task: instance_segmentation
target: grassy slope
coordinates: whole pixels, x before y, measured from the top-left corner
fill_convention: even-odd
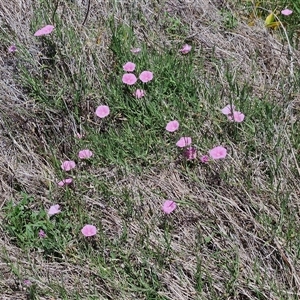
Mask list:
[[[284,21],[293,51],[292,57],[283,31],[270,32],[264,28],[263,21],[273,4],[266,2],[254,9],[249,1],[238,7],[232,2],[215,6],[207,1],[179,4],[172,1],[167,3],[93,4],[85,26],[80,26],[87,8],[68,1],[57,6],[49,1],[25,1],[20,4],[2,4],[1,27],[2,60],[1,69],[1,160],[0,177],[3,191],[1,237],[0,289],[6,299],[65,299],[298,299],[300,286],[299,179],[299,81],[296,38],[297,15]],[[215,146],[222,145],[228,149],[227,159],[203,164],[199,161],[187,162],[174,144],[182,136],[191,136],[199,157]],[[123,63],[133,61],[137,64],[136,75],[146,68],[154,73],[154,81],[128,88],[121,81]],[[67,175],[59,167],[64,159],[74,159],[78,167],[69,173],[75,184],[66,188],[59,188],[56,183]],[[244,123],[230,123],[219,110],[231,102],[246,115]],[[43,38],[35,38],[32,33],[49,22],[57,25],[53,34]],[[97,225],[98,233],[94,239],[84,239],[79,230],[87,223]],[[169,216],[164,216],[160,208],[165,199],[174,199],[179,207]],[[95,108],[101,104],[110,105],[111,115],[101,121],[94,115]],[[165,124],[172,119],[180,120],[180,130],[172,134],[165,131]],[[77,159],[78,150],[90,148],[95,154],[88,162]],[[63,211],[49,220],[46,215],[47,207],[59,203]],[[184,56],[177,51],[186,41],[194,46],[192,52]],[[132,95],[136,87],[146,89],[146,97],[137,100]],[[18,46],[18,53],[8,55],[7,46],[14,42]],[[141,46],[143,51],[137,55],[131,53],[130,48]],[[41,228],[48,234],[46,239],[38,239],[38,232]],[[24,279],[30,279],[32,286],[24,286]],[[77,133],[85,134],[82,139],[75,138]]]

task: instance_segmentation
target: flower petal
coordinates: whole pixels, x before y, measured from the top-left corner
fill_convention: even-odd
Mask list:
[[[177,146],[181,148],[185,147],[191,144],[192,142],[192,141],[191,137],[182,137],[177,141],[176,146]]]
[[[132,85],[136,83],[137,79],[135,75],[130,73],[125,73],[127,74],[124,74],[122,78],[122,82],[128,85]]]
[[[169,132],[173,132],[177,130],[178,130],[179,126],[179,122],[177,120],[173,120],[173,121],[168,122],[168,124],[167,124],[165,129]]]
[[[153,73],[150,71],[144,71],[139,75],[139,79],[144,83],[146,83],[152,80],[153,78]]]
[[[87,237],[93,236],[96,235],[97,231],[97,228],[93,225],[88,224],[84,226],[81,230],[82,234]]]
[[[99,118],[103,118],[109,115],[110,114],[110,110],[108,106],[104,105],[100,105],[102,106],[98,106],[95,113]]]
[[[35,32],[34,36],[41,36],[49,34],[53,31],[54,27],[53,25],[46,25],[46,26],[42,28]]]
[[[177,205],[174,201],[170,200],[166,200],[163,205],[162,207],[162,211],[163,210],[165,214],[169,214],[176,209]]]
[[[216,160],[218,159],[222,159],[226,157],[227,153],[227,151],[224,147],[220,146],[218,146],[214,148],[209,151],[209,153],[210,157]]]

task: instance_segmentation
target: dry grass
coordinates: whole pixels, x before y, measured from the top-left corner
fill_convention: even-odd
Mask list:
[[[278,143],[288,146],[281,148],[282,163],[271,185],[266,172],[266,162],[263,155],[264,147],[262,143],[260,153],[246,166],[240,156],[243,145],[230,144],[233,153],[222,169],[235,174],[234,178],[223,181],[219,178],[220,166],[199,165],[183,173],[176,163],[161,169],[148,170],[143,176],[119,176],[115,170],[95,170],[95,175],[100,174],[109,177],[111,181],[120,181],[114,192],[120,195],[127,189],[136,208],[133,217],[123,217],[128,213],[120,208],[121,198],[115,197],[108,206],[106,200],[97,190],[85,195],[85,200],[90,211],[101,212],[103,231],[111,242],[121,235],[127,219],[127,240],[123,245],[122,251],[130,256],[130,262],[138,269],[153,268],[164,289],[158,293],[164,299],[297,299],[300,294],[300,267],[298,249],[290,247],[286,239],[285,224],[288,220],[281,203],[286,191],[293,191],[288,197],[286,211],[295,211],[295,230],[299,229],[300,190],[299,185],[299,166],[297,173],[293,171],[297,165],[296,153],[288,131],[290,126],[298,121],[300,96],[295,94],[294,100],[286,107],[286,119],[274,126],[273,150]],[[111,54],[107,48],[110,34],[105,27],[105,18],[113,13],[115,20],[133,25],[135,33],[138,39],[161,51],[171,43],[181,43],[183,39],[192,42],[199,58],[205,56],[204,64],[206,69],[224,89],[223,102],[227,103],[230,98],[230,89],[226,75],[226,63],[230,62],[232,80],[252,87],[254,97],[270,97],[283,106],[282,91],[292,89],[292,82],[286,79],[299,65],[299,53],[295,51],[292,60],[287,44],[283,45],[275,35],[265,29],[261,20],[251,27],[239,21],[234,30],[225,29],[220,12],[221,8],[234,12],[232,7],[222,1],[181,1],[170,0],[159,3],[154,1],[120,2],[116,8],[107,1],[93,1],[85,28],[80,25],[85,15],[86,5],[78,1],[78,7],[65,3],[58,6],[58,13],[64,16],[66,27],[72,23],[81,33],[82,60],[90,61],[90,68],[86,70],[86,75],[96,88],[101,89],[101,83],[97,80],[96,69],[107,70],[107,62]],[[7,53],[6,45],[1,47],[0,84],[1,88],[0,101],[0,157],[1,209],[10,198],[18,199],[20,190],[33,195],[42,203],[48,204],[49,189],[56,180],[55,168],[46,158],[51,152],[46,142],[52,133],[55,140],[61,140],[62,157],[70,146],[65,132],[74,133],[77,129],[71,114],[63,117],[56,111],[49,111],[35,103],[15,79],[17,68],[15,58]],[[78,258],[76,252],[70,244],[71,255],[66,254],[65,262],[47,262],[38,252],[26,254],[13,245],[1,225],[0,230],[1,248],[6,250],[0,256],[0,281],[1,299],[26,299],[21,279],[28,274],[35,278],[37,287],[46,293],[62,286],[66,289],[65,299],[75,291],[88,295],[97,290],[98,299],[147,299],[131,290],[118,274],[101,278],[93,260],[88,257]],[[8,1],[0,3],[0,26],[34,54],[39,51],[30,29],[30,24],[37,1]],[[162,194],[181,201],[174,221],[169,227],[172,236],[165,237],[164,216],[153,213],[161,203]],[[180,21],[184,36],[180,36],[168,30],[165,11],[173,18]],[[73,76],[76,68],[71,59],[66,69]],[[245,173],[251,173],[251,189],[245,183]],[[156,263],[160,256],[166,260],[165,264],[160,269]],[[139,18],[132,20],[132,13],[140,10]],[[99,66],[93,63],[92,52],[100,62]],[[93,114],[87,105],[86,110],[89,117]],[[121,256],[119,269],[121,274],[123,266]],[[95,40],[100,37],[100,44],[95,47]],[[65,46],[66,55],[73,52]],[[150,232],[145,242],[145,229]],[[169,249],[165,245],[165,239],[169,239]],[[39,299],[53,299],[42,295]],[[38,59],[33,58],[38,68]],[[1,211],[0,220],[4,217]]]

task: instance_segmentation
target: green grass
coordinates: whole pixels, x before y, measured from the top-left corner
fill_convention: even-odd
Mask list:
[[[177,52],[185,42],[192,22],[183,15],[164,12],[164,18],[158,21],[168,41],[165,45],[159,44],[141,6],[128,8],[130,22],[114,18],[125,8],[120,4],[112,5],[104,19],[95,19],[92,12],[86,27],[78,25],[85,15],[72,3],[67,3],[63,14],[52,1],[34,2],[34,14],[30,24],[31,40],[16,42],[19,51],[10,56],[16,61],[15,80],[34,108],[20,105],[15,111],[25,119],[34,120],[37,125],[30,133],[7,115],[3,116],[10,136],[25,135],[25,146],[38,141],[33,150],[53,174],[43,177],[36,193],[32,194],[29,187],[18,183],[13,197],[4,203],[1,231],[11,246],[2,245],[2,258],[11,275],[23,286],[29,299],[47,299],[51,297],[62,299],[210,299],[298,299],[300,254],[299,191],[299,115],[295,100],[299,91],[299,72],[296,60],[293,79],[285,68],[279,69],[270,85],[254,85],[260,69],[253,58],[253,81],[237,68],[233,58],[219,59],[217,49],[203,49],[196,40],[186,41],[194,46],[190,54],[182,55]],[[231,8],[233,1],[220,9],[220,30],[235,33],[243,17],[256,13],[258,21],[264,22],[269,10],[282,10],[286,5],[295,12],[283,21],[291,46],[297,51],[298,4],[288,4],[283,1],[262,1],[256,9],[251,1],[240,4],[241,10]],[[144,70],[151,70],[155,76],[151,82],[144,84],[139,81],[133,86],[122,84],[123,66],[128,60],[136,63],[136,77]],[[193,161],[187,161],[175,144],[181,136],[190,136],[199,156]],[[226,159],[202,164],[199,158],[217,145],[222,145],[229,151]],[[243,123],[230,122],[220,111],[229,102],[246,115]],[[39,38],[31,38],[37,28],[55,22],[56,28],[52,34]],[[173,199],[179,206],[171,215],[164,215],[161,208],[165,199]],[[79,232],[85,224],[94,224],[98,230],[96,237],[86,238]],[[94,116],[98,105],[110,105],[110,115],[102,120]],[[76,168],[66,174],[60,167],[65,159],[76,160]],[[180,122],[180,129],[172,134],[165,130],[166,123],[175,119]],[[46,211],[52,204],[60,204],[62,212],[49,218]],[[13,42],[4,26],[0,34],[0,39],[6,46]],[[78,151],[89,148],[94,156],[87,160],[79,160]],[[66,177],[73,177],[73,185],[61,188],[56,183]],[[136,88],[143,88],[147,95],[139,100],[132,96]],[[278,40],[287,42],[281,28],[272,32]],[[145,39],[135,25],[135,20],[145,27]],[[134,54],[129,50],[137,45],[143,49],[140,54]],[[4,275],[0,282],[8,290],[17,291],[7,286]],[[38,231],[45,230],[46,238],[39,238]],[[23,279],[30,279],[32,286],[24,286]],[[76,133],[85,134],[81,140],[76,137]],[[157,3],[149,6],[155,11]]]

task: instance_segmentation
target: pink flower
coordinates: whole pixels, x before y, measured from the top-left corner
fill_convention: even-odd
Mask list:
[[[144,71],[139,75],[139,79],[144,83],[151,81],[153,78],[153,73],[150,71]]]
[[[191,137],[182,137],[177,141],[176,146],[177,146],[181,148],[185,147],[191,144],[192,142]]]
[[[35,32],[34,36],[40,36],[47,35],[51,33],[53,31],[54,27],[53,25],[46,25],[46,26],[42,28]]]
[[[38,234],[40,238],[45,238],[46,236],[45,232],[43,230],[39,230],[39,233]]]
[[[187,148],[186,148],[184,152],[185,153],[183,153],[187,160],[192,160],[196,158],[197,156],[197,149],[195,147],[191,146]]]
[[[234,105],[230,105],[230,104],[226,106],[220,111],[225,115],[229,115],[231,114],[235,111],[235,107]]]
[[[234,121],[239,123],[243,121],[245,117],[246,116],[242,113],[237,111],[234,111],[233,114],[234,115],[230,114],[229,113],[228,118],[230,121]]]
[[[236,111],[235,110],[235,106],[233,105],[227,105],[220,111],[224,114],[227,115],[227,116],[230,121],[241,122],[244,120],[245,115],[243,113]]]
[[[285,8],[287,9],[282,10],[281,13],[283,15],[287,16],[292,14],[294,12],[292,10]]]
[[[137,89],[134,94],[135,97],[139,99],[145,96],[145,91],[141,89]]]
[[[170,121],[166,126],[166,130],[169,132],[173,132],[177,130],[178,130],[179,126],[179,122],[176,120],[172,120],[174,121]]]
[[[133,54],[136,54],[140,52],[141,50],[141,48],[132,48],[131,51]]]
[[[135,64],[131,62],[127,62],[124,66],[123,64],[123,69],[127,72],[131,72],[135,70],[136,65]]]
[[[61,168],[65,171],[69,171],[74,168],[75,168],[76,165],[74,161],[64,161],[61,166]]]
[[[62,187],[63,186],[65,185],[64,179],[63,181],[58,182],[58,185]]]
[[[128,85],[132,85],[136,83],[137,79],[135,75],[130,73],[129,74],[127,73],[125,74],[124,74],[122,78],[122,82]]]
[[[227,154],[227,150],[223,147],[222,146],[218,146],[214,148],[209,151],[209,156],[210,154],[211,158],[216,159],[221,159],[225,158]]]
[[[104,105],[100,105],[102,106],[98,106],[95,113],[99,118],[103,118],[109,115],[110,114],[110,110],[108,106]]]
[[[182,53],[182,54],[186,54],[190,52],[192,47],[193,46],[191,46],[187,44],[186,44],[178,51]]]
[[[58,205],[54,205],[50,207],[48,211],[48,215],[51,216],[57,214],[61,212],[60,207],[60,205],[56,204]]]
[[[31,286],[31,281],[28,279],[24,279],[23,283],[25,284],[23,285]]]
[[[93,156],[92,150],[91,152],[89,149],[85,149],[80,151],[79,152],[78,157],[81,159],[87,159]]]
[[[85,135],[84,133],[81,134],[77,132],[75,135],[78,139],[82,139]]]
[[[201,155],[200,161],[203,163],[207,163],[209,160],[209,156],[207,155],[203,155],[202,157]]]
[[[67,178],[63,180],[59,182],[58,181],[58,185],[62,187],[62,186],[71,184],[72,182],[72,178]]]
[[[10,45],[12,46],[8,47],[8,52],[13,53],[17,51],[17,47],[14,45]]]
[[[87,224],[87,225],[84,226],[81,230],[82,234],[87,237],[92,236],[94,236],[97,232],[97,228],[95,226]]]
[[[162,211],[163,210],[165,214],[169,214],[176,209],[177,205],[174,201],[170,200],[166,200],[163,205],[162,207]]]

